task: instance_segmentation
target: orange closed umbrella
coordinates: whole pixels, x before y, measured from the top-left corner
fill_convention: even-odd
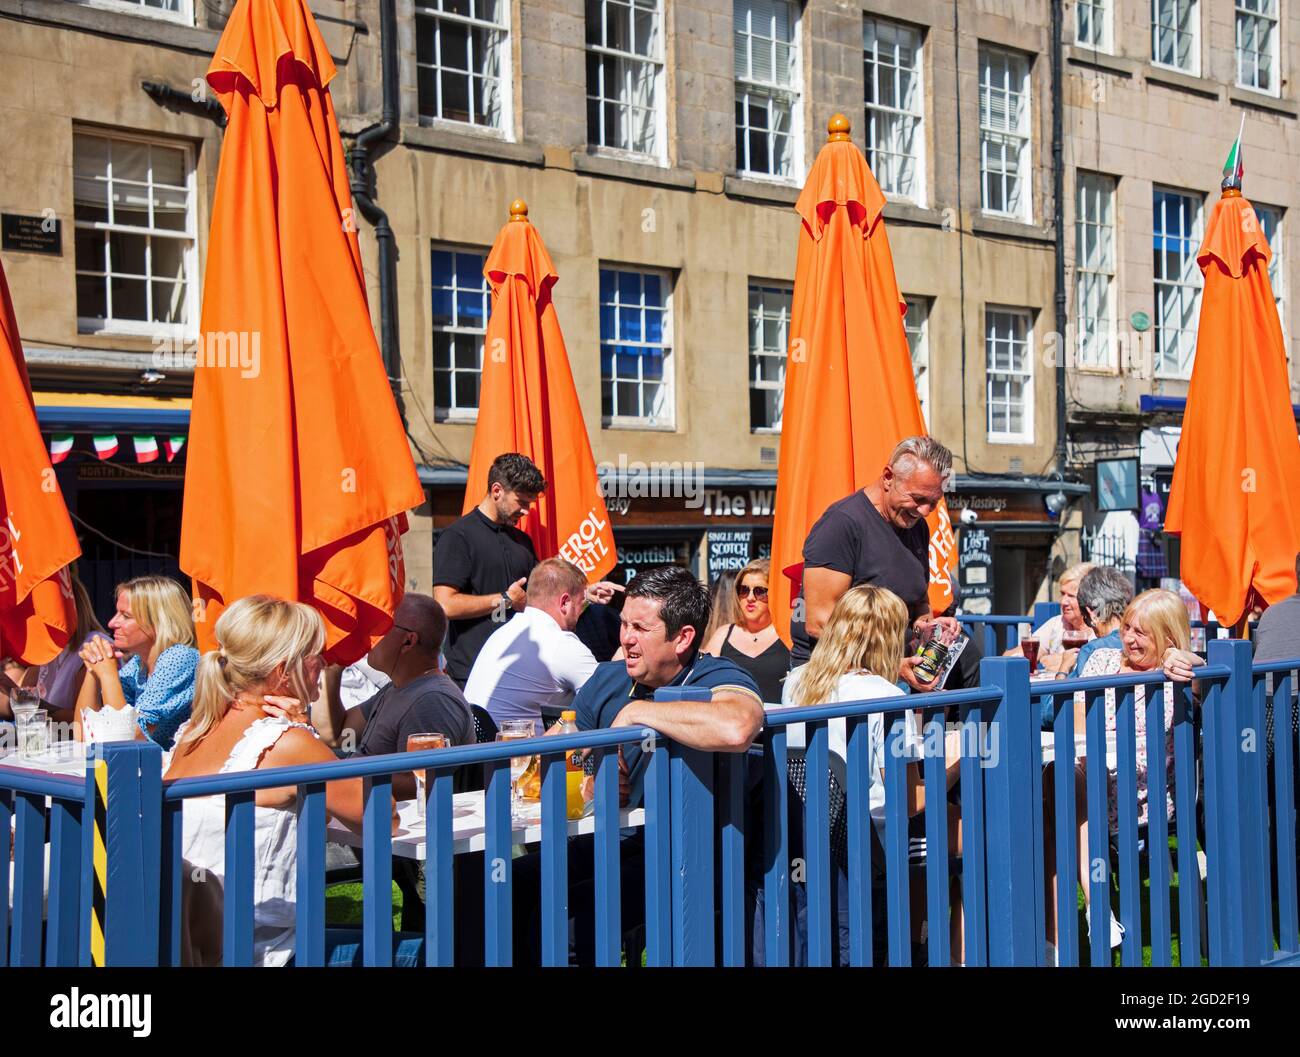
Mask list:
[[[529,535],[539,558],[558,556],[573,562],[595,583],[617,563],[613,534],[551,293],[558,276],[539,234],[528,220],[526,204],[517,200],[485,263],[484,274],[492,289],[493,305],[485,336],[480,402],[464,502],[464,514],[482,502],[491,462],[502,453],[517,452],[532,459],[549,484],[520,525]]]
[[[773,617],[779,632],[788,642],[792,603],[801,581],[803,544],[810,530],[830,504],[875,481],[899,440],[926,432],[915,384],[903,320],[905,305],[900,295],[882,215],[885,199],[860,150],[850,140],[848,119],[838,114],[829,121],[829,140],[819,153],[796,206],[801,222],[786,377],[772,554],[773,567],[791,577],[792,591],[773,591]],[[931,607],[938,613],[952,600],[953,533],[943,502],[930,518]]]
[[[1300,446],[1291,402],[1284,341],[1268,273],[1271,251],[1252,206],[1241,194],[1240,134],[1225,168],[1222,197],[1213,210],[1197,261],[1205,277],[1196,352],[1164,528],[1181,536],[1181,576],[1193,594],[1225,624],[1237,624],[1246,613],[1252,589],[1270,605],[1296,592],[1295,559],[1300,546]]]
[[[342,664],[360,658],[387,629],[403,592],[404,572],[400,541],[408,509],[423,503],[423,494],[372,329],[342,147],[328,85],[336,71],[305,0],[238,0],[214,55],[207,77],[228,115],[213,210],[192,413],[180,561],[206,605],[197,613],[200,643],[211,646],[211,626],[222,606],[251,593],[267,593],[311,603],[327,623],[327,656]]]
[[[68,565],[80,556],[80,547],[38,426],[17,325],[4,271],[0,264],[0,413],[4,435],[0,447],[0,656],[15,656],[26,664],[44,664],[54,659],[68,642],[77,625]]]

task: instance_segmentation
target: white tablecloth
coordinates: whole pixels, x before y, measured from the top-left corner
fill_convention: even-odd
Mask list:
[[[485,847],[485,793],[481,791],[454,794],[452,825],[454,854],[483,851]],[[420,817],[415,800],[398,801],[399,827],[392,838],[393,854],[422,861],[425,857],[425,819]],[[524,826],[516,822],[510,842],[516,845],[540,843],[542,836],[540,803],[525,804]],[[362,836],[332,819],[326,832],[330,841],[358,848],[362,846]],[[580,819],[567,821],[567,831],[570,836],[595,833],[595,815],[588,815]],[[621,828],[643,826],[645,821],[644,808],[631,810],[621,809],[619,824]]]
[[[87,756],[85,743],[73,741],[64,741],[51,746],[46,752],[31,757],[19,755],[15,749],[0,753],[0,766],[12,767],[78,777],[84,777]]]

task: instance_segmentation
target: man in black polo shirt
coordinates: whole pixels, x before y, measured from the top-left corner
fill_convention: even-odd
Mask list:
[[[449,630],[445,653],[447,674],[463,689],[480,648],[495,628],[525,606],[525,584],[537,558],[530,536],[515,527],[546,487],[546,482],[536,465],[523,454],[511,453],[498,456],[489,469],[486,495],[477,507],[441,532],[435,546],[433,566],[433,595],[448,616]]]
[[[888,589],[905,601],[914,630],[930,622],[945,626],[950,637],[960,629],[954,617],[932,617],[928,597],[929,571],[929,529],[925,520],[941,500],[944,482],[951,471],[952,457],[948,449],[929,436],[915,436],[900,442],[876,482],[829,506],[810,532],[803,547],[804,567],[800,603],[791,624],[791,666],[805,665],[836,602],[851,588],[867,583]],[[933,686],[915,675],[916,656],[905,657],[899,676],[916,690],[928,690]]]
[[[526,581],[538,560],[531,538],[516,526],[548,485],[535,463],[520,453],[498,455],[488,471],[488,492],[478,506],[439,534],[435,546],[433,566],[433,595],[449,618],[449,630],[445,653],[447,675],[463,689],[480,650],[493,631],[526,606]],[[587,603],[608,603],[619,588],[610,582],[588,585],[585,596]]]

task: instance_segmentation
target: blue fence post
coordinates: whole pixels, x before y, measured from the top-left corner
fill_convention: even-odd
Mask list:
[[[993,706],[988,738],[979,740],[993,751],[981,763],[984,773],[988,943],[989,964],[993,966],[1032,966],[1038,963],[1038,946],[1043,940],[1037,934],[1033,832],[1033,811],[1042,809],[1029,797],[1038,753],[1033,751],[1038,734],[1037,714],[1031,707],[1028,662],[1022,658],[985,658],[981,663],[981,686],[1001,689],[1003,698]]]
[[[1214,639],[1207,643],[1207,663],[1227,665],[1232,672],[1217,699],[1207,703],[1205,748],[1207,782],[1215,782],[1214,797],[1207,805],[1207,829],[1213,829],[1216,840],[1207,861],[1207,873],[1216,881],[1209,887],[1221,927],[1211,930],[1211,941],[1218,940],[1219,951],[1211,950],[1212,964],[1255,965],[1271,956],[1271,907],[1260,899],[1258,878],[1270,876],[1267,806],[1261,802],[1257,770],[1264,766],[1265,731],[1258,727],[1253,706],[1252,648],[1248,640]]]
[[[673,965],[712,966],[715,962],[714,899],[714,760],[712,754],[669,743]],[[711,689],[700,687],[667,687],[656,690],[655,701],[708,702],[712,696]]]
[[[161,774],[161,748],[152,742],[104,743],[103,754],[107,770],[107,795],[103,815],[96,811],[95,825],[103,818],[106,868],[104,923],[104,966],[157,966],[159,949],[162,801]]]
[[[1033,608],[1031,626],[1036,631],[1049,619],[1060,614],[1061,607],[1059,602],[1035,602]]]

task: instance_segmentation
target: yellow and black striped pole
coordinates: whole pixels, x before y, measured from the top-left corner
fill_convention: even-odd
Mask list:
[[[103,967],[105,962],[105,924],[107,857],[106,835],[107,831],[108,763],[101,757],[95,761],[94,779],[95,783],[91,917],[90,924],[90,950],[92,966]]]

